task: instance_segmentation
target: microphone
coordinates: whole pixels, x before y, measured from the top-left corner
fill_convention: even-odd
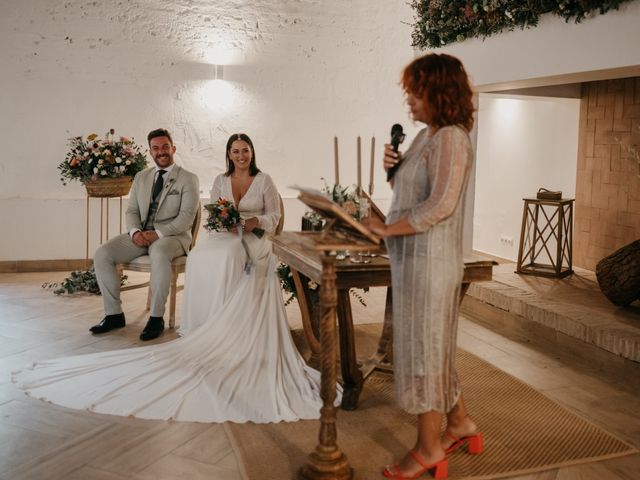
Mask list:
[[[405,134],[403,132],[403,127],[399,124],[394,124],[391,129],[391,144],[393,151],[397,153],[398,151],[399,144],[403,142],[405,138]],[[388,183],[392,179],[400,165],[400,162],[391,167],[387,172],[387,179]]]

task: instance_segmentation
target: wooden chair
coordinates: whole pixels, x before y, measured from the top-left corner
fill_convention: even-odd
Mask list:
[[[171,264],[171,278],[169,298],[170,303],[169,310],[169,328],[174,328],[175,324],[176,295],[178,291],[183,290],[183,285],[178,286],[177,281],[178,275],[185,272],[186,266],[187,255],[174,258]],[[147,255],[143,255],[127,263],[117,264],[120,271],[127,270],[131,271],[151,273],[151,258]],[[188,250],[193,249],[200,229],[201,213],[201,208],[200,203],[198,203],[194,220],[191,230],[192,236],[192,240]],[[138,284],[122,287],[120,291],[125,291],[139,288],[148,287],[146,306],[146,310],[150,310],[150,302],[151,294],[150,281]]]
[[[284,206],[283,201],[281,196],[279,194],[279,199],[280,207],[281,217],[278,224],[276,228],[275,235],[276,235],[280,234],[283,230],[284,224]]]

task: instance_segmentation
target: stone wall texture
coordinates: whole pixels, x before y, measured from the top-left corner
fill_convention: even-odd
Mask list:
[[[640,237],[640,77],[583,83],[580,119],[574,234],[574,265],[594,271],[599,260]]]

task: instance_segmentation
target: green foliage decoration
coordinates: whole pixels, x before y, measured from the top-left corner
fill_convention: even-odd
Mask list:
[[[280,262],[277,268],[277,272],[282,290],[288,295],[287,299],[285,301],[285,306],[289,306],[297,296],[295,284],[289,265]],[[312,280],[308,280],[307,288],[310,302],[314,305],[318,305],[320,289],[318,284]],[[365,298],[358,292],[354,288],[350,289],[350,294],[362,305],[366,307],[367,306]],[[360,289],[365,293],[369,291],[368,287]],[[301,276],[304,280],[307,277]]]
[[[567,22],[573,20],[578,23],[597,12],[604,14],[611,10],[617,10],[621,4],[633,0],[465,0],[411,0],[410,6],[417,12],[413,22],[412,45],[420,49],[435,48],[472,38],[485,38],[506,31],[529,28],[537,26],[540,16],[549,13],[562,17]]]
[[[88,270],[79,270],[71,272],[69,276],[63,281],[59,283],[43,283],[42,288],[50,290],[52,289],[54,294],[58,295],[67,294],[73,294],[83,292],[97,295],[101,295],[94,268],[92,265]],[[124,285],[128,277],[121,273],[121,285]]]

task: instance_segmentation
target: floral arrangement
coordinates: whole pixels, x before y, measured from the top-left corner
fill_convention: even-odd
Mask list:
[[[204,209],[210,213],[203,228],[209,231],[229,231],[237,227],[238,224],[243,224],[240,214],[233,203],[225,197],[219,197],[216,203],[204,205]],[[265,231],[260,228],[254,228],[251,233],[260,238],[264,235]]]
[[[357,188],[354,186],[350,186],[344,187],[338,184],[333,185],[331,188],[323,177],[324,186],[321,191],[330,199],[341,206],[347,213],[357,220],[361,220],[363,215],[361,208],[363,206],[361,199],[357,193]]]
[[[69,276],[62,283],[46,283],[42,285],[42,288],[47,289],[53,289],[53,293],[57,295],[68,294],[73,294],[83,292],[97,295],[101,295],[101,293],[93,266],[87,270],[79,270],[71,272]],[[124,285],[128,277],[121,273],[121,286]]]
[[[219,197],[215,203],[204,205],[204,209],[208,211],[209,215],[204,226],[205,229],[209,231],[229,231],[237,226],[241,220],[240,213],[231,201],[224,197]]]
[[[147,167],[145,152],[130,138],[121,136],[117,141],[114,137],[115,132],[112,128],[106,135],[104,139],[98,139],[98,135],[94,133],[89,135],[85,139],[80,136],[69,139],[70,150],[67,154],[65,160],[58,165],[62,182],[65,186],[69,181],[76,180],[82,183],[100,178],[114,178],[126,176],[132,177]]]
[[[358,196],[356,185],[344,187],[338,184],[334,184],[331,188],[327,183],[325,178],[321,178],[324,185],[321,191],[327,198],[338,204],[350,215],[358,221],[367,214],[362,208],[366,206],[364,201]],[[277,273],[279,278],[281,287],[288,297],[285,301],[285,306],[289,305],[297,296],[295,285],[290,268],[287,264],[280,263],[277,269]],[[324,225],[324,220],[321,215],[312,211],[304,213],[303,220],[303,230],[312,231],[321,230]],[[314,281],[307,279],[308,281],[306,290],[310,301],[313,306],[319,305],[319,285]],[[366,302],[362,295],[356,290],[361,290],[366,293],[370,289],[366,287],[361,289],[350,289],[350,293],[361,305],[366,306]],[[303,282],[306,277],[301,275]]]
[[[338,184],[336,184],[331,187],[327,184],[326,179],[321,178],[324,184],[321,191],[326,197],[339,205],[350,215],[357,220],[361,220],[365,212],[360,208],[365,206],[357,194],[357,190],[355,186],[344,187]],[[305,212],[302,218],[302,230],[311,231],[322,231],[325,221],[321,215],[311,210]]]
[[[410,5],[416,12],[412,34],[413,46],[421,49],[434,48],[476,37],[486,38],[506,30],[511,31],[517,28],[523,29],[537,26],[541,14],[550,13],[561,17],[567,22],[573,18],[577,24],[597,10],[601,15],[613,9],[618,9],[621,4],[631,0],[546,0],[532,1],[504,0],[412,0]]]
[[[280,262],[277,268],[277,272],[280,282],[281,287],[288,296],[285,302],[285,306],[289,306],[297,296],[295,284],[289,265]],[[319,303],[319,297],[320,289],[317,283],[307,278],[307,291],[309,296],[309,300],[313,306],[317,306]],[[350,289],[350,294],[361,304],[366,307],[366,302],[362,295],[358,293],[355,289]],[[370,289],[366,287],[361,290],[366,293]],[[305,275],[300,275],[302,280],[306,279]]]

